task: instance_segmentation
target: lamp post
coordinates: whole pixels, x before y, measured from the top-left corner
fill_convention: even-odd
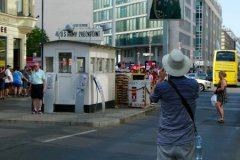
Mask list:
[[[151,57],[152,55],[151,50],[152,36],[152,32],[150,31],[148,32],[149,40],[149,61],[151,61]]]
[[[140,58],[140,52],[137,52],[137,56],[138,66],[137,64],[138,68],[139,66],[138,73],[140,73],[140,61],[139,56]]]
[[[42,0],[42,19],[41,34],[41,65],[43,70],[43,59],[44,55],[43,57],[44,49],[44,47],[43,49],[44,45],[43,42],[44,44],[44,34],[43,36],[44,32],[44,0]]]

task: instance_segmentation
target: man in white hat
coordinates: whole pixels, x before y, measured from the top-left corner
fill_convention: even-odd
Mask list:
[[[151,101],[156,103],[161,99],[160,122],[158,131],[157,148],[157,160],[193,160],[195,156],[195,147],[194,140],[195,130],[193,121],[188,112],[185,106],[182,102],[180,97],[177,93],[173,86],[168,81],[172,81],[170,82],[174,83],[177,89],[187,102],[189,104],[190,108],[194,115],[196,107],[196,101],[199,95],[199,86],[196,80],[186,78],[184,75],[189,71],[190,67],[190,61],[188,57],[184,55],[180,50],[174,49],[171,53],[164,56],[162,60],[163,68],[159,73],[159,77],[153,93],[151,96]],[[166,77],[166,71],[169,75],[167,82],[165,79]]]

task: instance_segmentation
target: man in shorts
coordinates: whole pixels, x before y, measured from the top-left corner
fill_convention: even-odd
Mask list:
[[[34,71],[32,72],[31,79],[31,83],[30,87],[31,93],[31,97],[33,101],[33,114],[37,113],[41,114],[42,112],[43,97],[46,91],[46,79],[45,72],[41,69],[40,68],[39,63],[35,63],[34,66]]]
[[[13,77],[11,70],[10,71],[11,66],[9,65],[7,65],[5,71],[6,78],[5,79],[5,96],[9,96],[9,91],[12,87]]]

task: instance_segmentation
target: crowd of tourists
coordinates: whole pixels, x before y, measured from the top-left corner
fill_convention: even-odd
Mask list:
[[[14,96],[15,97],[21,97],[30,96],[29,90],[30,82],[30,78],[32,74],[32,67],[24,67],[24,69],[20,69],[20,67],[16,67],[12,68],[9,64],[5,67],[1,66],[0,69],[0,100],[4,100],[5,98]]]

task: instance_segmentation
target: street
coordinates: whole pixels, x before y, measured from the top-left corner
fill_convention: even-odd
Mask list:
[[[114,127],[106,127],[98,128],[75,126],[71,126],[29,123],[0,123],[0,159],[5,160],[29,160],[33,159],[38,160],[108,160],[153,160],[156,156],[156,143],[158,120],[159,113],[157,111],[156,113],[152,113],[145,117]],[[201,92],[198,101],[198,108],[196,114],[197,125],[199,133],[203,138],[203,156],[205,160],[238,160],[240,156],[240,143],[239,145],[240,137],[240,109],[238,105],[240,102],[240,88],[228,88],[228,102],[225,106],[225,124],[219,124],[217,122],[218,116],[215,108],[211,106],[210,99],[212,92],[213,91]]]

